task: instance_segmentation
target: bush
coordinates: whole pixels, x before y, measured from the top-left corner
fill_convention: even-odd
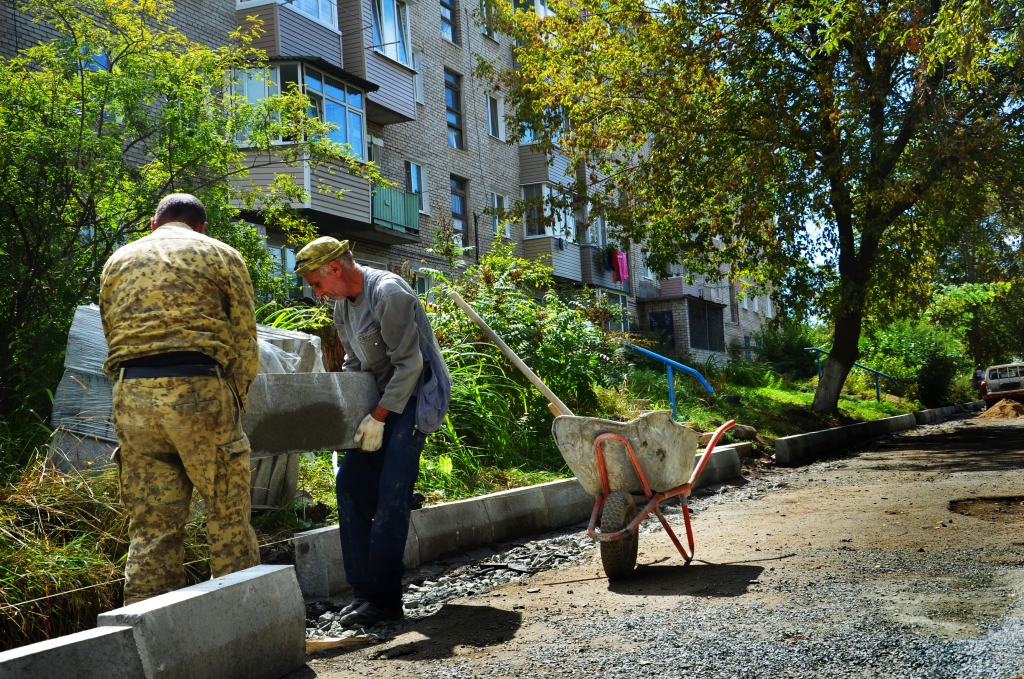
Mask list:
[[[495,466],[508,470],[562,470],[565,465],[551,437],[550,428],[553,417],[546,400],[445,293],[427,293],[427,310],[453,378],[452,403],[444,426],[427,440],[420,477],[442,489],[465,490],[486,467]],[[608,310],[587,291],[556,291],[549,267],[513,256],[511,246],[498,246],[459,276],[450,279],[440,272],[431,272],[442,287],[454,288],[527,365],[578,415],[593,415],[613,406],[605,394],[599,399],[597,390],[614,383],[623,372],[621,356],[617,360],[613,338],[598,325]]]
[[[791,375],[798,378],[808,378],[816,375],[816,362],[814,353],[806,351],[807,347],[816,346],[812,328],[806,324],[795,321],[780,315],[764,326],[752,336],[760,345],[758,352],[759,359],[768,364],[777,372]]]
[[[972,365],[965,353],[962,344],[948,332],[924,321],[900,321],[861,340],[861,363],[893,376],[901,385],[900,389],[905,397],[918,400],[926,407],[937,407],[950,404],[961,395],[952,389],[958,373],[968,374]],[[851,375],[851,386],[859,386],[862,391],[874,391],[872,374],[855,369]]]

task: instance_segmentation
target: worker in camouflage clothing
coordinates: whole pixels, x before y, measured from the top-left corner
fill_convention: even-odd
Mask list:
[[[129,545],[126,568],[125,605],[183,587],[183,537],[194,487],[205,501],[212,576],[216,577],[259,564],[258,544],[250,522],[250,448],[239,418],[259,366],[252,283],[240,254],[229,246],[204,235],[207,224],[205,206],[189,194],[172,194],[161,201],[151,222],[152,233],[117,250],[105,264],[101,280],[99,305],[109,352],[103,370],[113,381],[113,423],[120,443],[119,460],[122,499],[130,510]]]

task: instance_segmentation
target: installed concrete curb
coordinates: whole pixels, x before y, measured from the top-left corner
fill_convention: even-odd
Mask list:
[[[416,568],[422,563],[457,554],[486,545],[519,539],[589,520],[594,499],[586,493],[575,479],[567,479],[482,496],[454,502],[429,506],[412,513],[404,561],[407,568]],[[295,534],[296,571],[303,594],[312,597],[334,596],[349,588],[345,580],[337,526]]]
[[[295,548],[296,574],[300,589],[304,597],[323,598],[334,596],[349,589],[344,570],[344,563],[340,542],[339,529],[336,525],[295,534],[294,543]],[[411,528],[408,535],[404,558],[405,569],[415,569],[420,565],[418,536]]]
[[[782,466],[791,467],[809,463],[826,456],[840,452],[850,447],[882,436],[913,428],[918,425],[931,423],[948,417],[958,412],[976,412],[982,409],[985,401],[978,401],[866,422],[775,439],[776,463]]]
[[[147,679],[278,679],[305,664],[305,609],[293,567],[264,565],[248,569],[136,603],[98,616],[98,626],[131,627]]]
[[[404,561],[407,569],[417,568],[420,564],[492,544],[520,539],[588,521],[594,505],[594,498],[585,492],[576,479],[567,479],[426,507],[412,513]],[[295,534],[296,573],[303,595],[310,597],[334,596],[348,589],[344,574],[338,527],[334,526]],[[740,476],[741,460],[735,446],[715,449],[695,488],[724,482]]]
[[[929,424],[947,418],[952,415],[962,411],[963,407],[959,405],[954,405],[945,407],[924,410],[914,413],[918,425]]]
[[[780,438],[775,440],[776,463],[782,466],[792,467],[811,462],[824,456],[836,453],[858,443],[915,427],[917,423],[914,413],[833,428],[820,431]]]
[[[104,679],[146,679],[146,677],[131,627],[119,626],[97,628],[37,643],[0,653],[0,676],[4,679]]]

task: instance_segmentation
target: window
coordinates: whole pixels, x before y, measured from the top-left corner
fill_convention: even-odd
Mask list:
[[[426,173],[424,166],[416,162],[407,160],[405,163],[406,179],[408,192],[417,194],[418,198],[419,212],[426,214],[429,213],[429,203]]]
[[[367,148],[367,160],[374,162],[379,166],[383,166],[384,160],[384,140],[372,135],[368,135]]]
[[[502,235],[506,238],[511,238],[511,232],[510,223],[505,220],[503,229],[502,226],[503,217],[499,214],[507,208],[507,202],[505,196],[491,192],[490,197],[491,208],[495,213],[492,217],[492,231],[493,235]]]
[[[246,103],[255,106],[262,100],[279,93],[280,89],[278,85],[279,71],[277,67],[261,69],[251,69],[247,70],[235,69],[232,82],[232,91],[234,95],[245,99]],[[244,144],[248,134],[246,130],[242,130],[236,133],[236,141]],[[292,66],[293,72],[296,67]]]
[[[760,309],[759,301],[759,297],[754,295],[753,300],[753,310],[755,313],[759,313]]]
[[[503,100],[494,96],[487,96],[487,116],[488,134],[492,137],[505,141],[504,126],[504,119]]]
[[[551,236],[568,237],[575,240],[575,216],[570,209],[561,206],[555,207],[552,203],[564,203],[564,197],[561,192],[547,184],[533,184],[523,186],[523,200],[525,204],[526,236]]]
[[[650,266],[646,256],[642,256],[643,264],[643,277],[647,279],[654,280],[656,277],[653,271]]]
[[[442,37],[454,43],[456,42],[456,20],[454,0],[440,0],[441,30]]]
[[[542,216],[547,212],[544,203],[544,184],[533,184],[523,186],[523,200],[525,204],[526,236],[542,236],[547,234],[547,228],[543,221]]]
[[[412,66],[415,71],[413,78],[415,101],[420,104],[424,103],[423,66],[423,54],[422,49],[414,47],[412,51]]]
[[[724,338],[723,310],[721,306],[699,301],[692,299],[687,299],[689,319],[690,348],[721,352],[725,351]]]
[[[764,312],[767,318],[771,318],[772,316],[771,301],[770,296],[765,296]]]
[[[482,34],[496,41],[496,34],[492,27],[492,17],[491,6],[488,2],[488,0],[480,0],[479,6],[482,17],[481,30]]]
[[[752,353],[750,349],[751,343],[751,339],[749,335],[744,335],[743,339],[744,343],[744,357],[749,360],[752,359]]]
[[[629,332],[628,300],[627,296],[609,292],[605,294],[610,306],[619,308],[619,313],[613,320],[609,320],[606,325],[606,330],[616,332]]]
[[[291,7],[319,21],[332,27],[337,27],[337,12],[335,0],[294,0],[290,3]]]
[[[745,295],[743,299],[742,300],[741,305],[743,309],[749,309],[749,296]]]
[[[461,100],[461,76],[445,69],[444,75],[445,81],[446,113],[447,119],[448,145],[454,148],[464,149],[463,122]]]
[[[467,217],[467,204],[466,181],[462,179],[450,176],[451,198],[451,212],[455,234],[461,234],[465,232]]]
[[[408,32],[408,14],[406,4],[398,0],[373,0],[371,21],[373,30],[374,50],[403,64],[410,65]]]
[[[348,144],[353,154],[362,160],[365,152],[364,145],[363,92],[308,67],[305,67],[305,78],[306,94],[311,100],[316,115],[326,122],[334,124],[337,128],[327,135],[331,140],[343,145]]]

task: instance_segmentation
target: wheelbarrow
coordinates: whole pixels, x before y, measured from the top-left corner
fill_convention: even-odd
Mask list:
[[[629,577],[634,572],[638,550],[638,526],[652,511],[656,514],[687,564],[693,559],[694,542],[688,507],[688,498],[722,434],[736,423],[730,420],[716,430],[700,458],[696,460],[697,434],[676,421],[670,411],[652,411],[626,423],[597,418],[577,417],[454,290],[448,289],[449,296],[549,401],[549,407],[555,416],[551,430],[562,455],[585,490],[596,498],[587,534],[600,543],[603,568],[610,579]],[[688,548],[684,547],[659,508],[660,502],[680,496]],[[637,512],[635,499],[648,500],[641,512]]]
[[[696,460],[697,434],[674,420],[669,411],[654,411],[626,423],[568,415],[556,417],[552,427],[553,436],[565,460],[585,490],[596,498],[588,528],[588,535],[600,544],[602,564],[608,579],[626,578],[634,572],[638,551],[639,526],[653,511],[687,564],[693,559],[694,541],[687,499],[723,433],[736,423],[729,421],[717,428],[700,458]],[[659,507],[661,502],[679,496],[681,503],[687,546],[683,545]],[[636,500],[647,500],[641,511],[637,511]]]

